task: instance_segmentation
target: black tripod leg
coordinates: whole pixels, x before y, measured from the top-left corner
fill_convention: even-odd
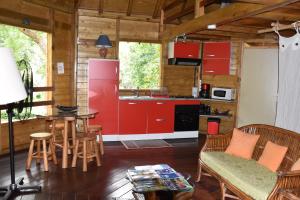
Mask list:
[[[24,192],[40,192],[42,188],[41,186],[20,186],[18,187],[21,193]]]
[[[12,191],[11,190],[7,190],[7,192],[5,194],[1,199],[2,200],[8,200],[12,194]]]

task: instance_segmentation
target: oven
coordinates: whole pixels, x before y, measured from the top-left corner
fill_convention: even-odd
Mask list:
[[[199,129],[199,117],[200,105],[175,105],[175,117],[174,130],[177,131],[198,131]]]

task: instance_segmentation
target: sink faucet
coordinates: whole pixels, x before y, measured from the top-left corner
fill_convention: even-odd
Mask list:
[[[140,96],[139,91],[140,93],[139,88],[138,86],[136,90],[133,90],[134,95],[138,97]]]

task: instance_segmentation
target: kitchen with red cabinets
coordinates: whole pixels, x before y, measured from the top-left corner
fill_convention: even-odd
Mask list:
[[[174,98],[176,97],[134,96],[119,96],[119,61],[106,59],[89,59],[89,108],[99,112],[95,119],[90,120],[89,124],[101,124],[103,127],[103,136],[105,141],[133,140],[148,139],[188,138],[197,138],[199,133],[199,119],[200,103],[201,99],[190,97]],[[202,71],[204,75],[208,74],[213,75],[229,75],[230,56],[231,44],[228,42],[205,42],[203,45],[203,64]],[[177,42],[173,44],[173,54],[177,57],[186,57],[190,56],[193,59],[199,59],[199,43],[187,43]],[[187,47],[193,47],[186,53],[182,54]]]

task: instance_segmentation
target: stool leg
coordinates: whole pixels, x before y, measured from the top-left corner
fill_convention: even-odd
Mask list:
[[[83,172],[86,172],[87,170],[87,143],[85,139],[83,142]]]
[[[100,149],[101,155],[104,155],[104,147],[102,134],[99,134],[99,142],[98,142],[100,146]]]
[[[43,146],[43,152],[44,166],[44,171],[48,171],[48,158],[47,151],[46,140],[44,139],[42,140]]]
[[[31,166],[32,159],[33,153],[34,144],[34,140],[31,140],[30,146],[28,154],[28,157],[26,163],[26,170],[29,170]]]
[[[97,166],[101,166],[101,164],[99,152],[98,145],[95,139],[93,142],[94,148],[93,149],[95,154],[97,165]]]
[[[75,151],[76,137],[76,126],[75,121],[72,121],[72,125],[71,123],[72,127],[72,141],[73,153],[73,155]]]
[[[39,164],[40,164],[41,152],[41,142],[39,139],[37,142],[37,148],[36,159],[36,163]]]
[[[76,164],[78,155],[79,141],[80,140],[76,140],[75,149],[74,148],[74,153],[72,161],[72,167],[76,167]]]
[[[53,139],[50,139],[49,145],[51,150],[51,154],[53,161],[55,165],[57,164],[57,160],[55,151],[53,141]]]

